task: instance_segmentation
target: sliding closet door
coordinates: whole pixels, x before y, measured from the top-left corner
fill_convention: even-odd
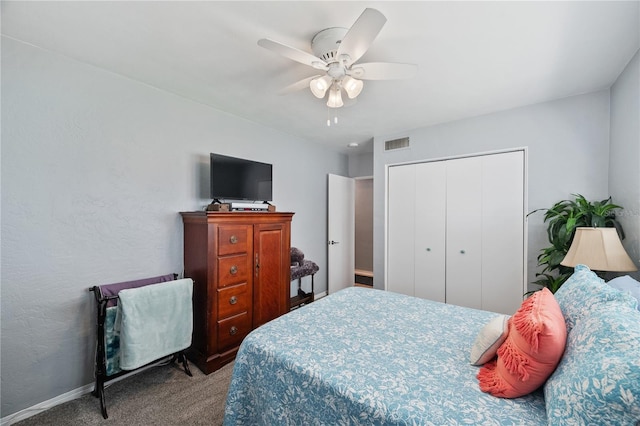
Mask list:
[[[496,155],[483,156],[482,179],[482,251],[483,255],[482,266],[482,309],[497,312],[512,314],[518,309],[522,301],[524,290],[524,221],[525,214],[524,197],[524,151],[518,151]]]
[[[388,200],[387,257],[387,290],[409,295],[414,295],[414,239],[416,190],[414,165],[388,167]]]
[[[415,281],[414,296],[441,302],[445,302],[446,232],[446,161],[415,164],[415,242],[414,246],[415,260]]]
[[[483,258],[482,249],[482,184],[481,180],[482,162],[481,157],[471,157],[447,161],[447,216],[446,231],[447,239],[446,262],[446,303],[481,309],[482,283],[482,262]]]

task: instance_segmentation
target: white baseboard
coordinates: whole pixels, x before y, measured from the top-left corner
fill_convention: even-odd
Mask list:
[[[325,291],[321,293],[319,293],[314,295],[314,299],[320,299],[326,296],[327,296],[327,292]]]
[[[57,396],[48,400],[35,405],[0,419],[0,426],[7,426],[38,414],[54,407],[58,405],[81,397],[93,391],[96,383],[91,383]],[[105,388],[112,384],[153,367],[164,365],[172,358],[169,356],[161,359],[151,364],[132,371],[109,381]],[[101,416],[99,401],[96,397],[96,411],[97,415]]]
[[[78,398],[94,390],[94,384],[89,384],[70,391],[43,402],[17,412],[13,414],[0,419],[0,425],[4,426],[12,424],[30,417],[45,411],[55,406]],[[99,410],[96,414],[100,415]]]

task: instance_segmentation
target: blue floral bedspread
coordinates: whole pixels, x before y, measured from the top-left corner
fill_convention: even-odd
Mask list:
[[[500,425],[547,424],[543,395],[541,391],[516,399],[500,399],[480,391],[476,377],[478,368],[469,364],[470,349],[481,328],[497,314],[415,298],[389,292],[354,287],[337,292],[270,322],[255,330],[246,337],[238,351],[226,404],[224,425],[442,425],[465,424]]]

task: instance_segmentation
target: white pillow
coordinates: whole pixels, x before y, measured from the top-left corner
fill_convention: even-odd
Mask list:
[[[472,365],[482,365],[494,358],[498,349],[506,339],[508,334],[508,320],[510,316],[506,315],[500,315],[490,320],[483,328],[477,337],[471,350],[470,361]]]
[[[640,310],[640,283],[633,278],[627,275],[621,276],[608,281],[607,285],[608,284],[612,287],[629,294],[638,300],[637,310]]]

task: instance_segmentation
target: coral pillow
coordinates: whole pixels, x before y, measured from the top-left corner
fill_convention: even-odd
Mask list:
[[[497,359],[489,362],[480,369],[477,376],[482,391],[498,397],[514,398],[529,394],[541,386],[554,371],[560,360],[565,348],[567,334],[565,321],[560,308],[553,295],[548,289],[544,288],[525,300],[509,321],[509,330],[507,338],[497,351]]]

